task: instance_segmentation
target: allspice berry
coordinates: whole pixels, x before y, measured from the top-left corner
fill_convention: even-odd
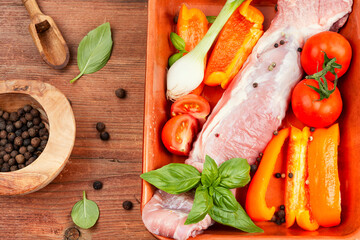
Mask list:
[[[33,115],[30,113],[26,113],[25,115],[25,119],[28,121],[32,121],[33,119]]]
[[[23,142],[23,138],[19,136],[15,138],[14,143],[14,144],[18,146],[22,146]]]
[[[11,112],[9,118],[10,121],[15,122],[19,119],[19,117],[17,113],[18,112]]]
[[[126,91],[124,89],[120,88],[116,90],[115,93],[118,98],[125,98],[126,96]]]
[[[26,113],[29,113],[32,109],[33,108],[29,105],[25,105],[24,108],[23,108]]]
[[[31,140],[31,145],[35,148],[37,148],[40,144],[41,141],[40,138],[36,137],[32,139]]]
[[[34,128],[30,128],[28,131],[30,137],[35,137],[37,134],[38,132],[39,131]]]
[[[18,154],[15,158],[16,162],[19,164],[23,164],[25,162],[25,158],[24,155],[20,154]]]
[[[30,112],[31,113],[33,117],[38,117],[39,115],[39,111],[38,110],[33,108]]]
[[[96,128],[98,132],[100,132],[104,131],[106,127],[104,123],[103,122],[99,122],[96,124]]]
[[[133,207],[133,203],[130,201],[124,201],[123,204],[123,208],[126,210],[131,210]]]
[[[106,141],[110,139],[110,136],[108,132],[101,132],[100,135],[101,140]]]

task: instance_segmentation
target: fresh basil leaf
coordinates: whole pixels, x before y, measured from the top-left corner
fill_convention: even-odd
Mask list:
[[[213,202],[211,196],[210,196],[207,188],[203,186],[199,186],[196,190],[195,197],[192,208],[184,224],[187,225],[197,223],[204,219],[208,212],[213,206]]]
[[[185,49],[185,43],[184,39],[183,39],[177,34],[173,32],[171,32],[170,35],[170,39],[173,45],[176,49],[180,51],[184,51]]]
[[[140,177],[151,184],[160,189],[168,193],[173,194],[177,194],[189,191],[197,185],[200,181],[201,175],[198,170],[194,167],[186,164],[175,163],[171,163],[159,169],[142,174]]]
[[[83,200],[78,201],[73,207],[72,209],[71,216],[74,223],[81,228],[86,229],[93,227],[96,223],[99,217],[99,209],[96,203],[93,201],[87,199],[85,191],[83,191]]]
[[[238,203],[234,196],[230,190],[222,187],[217,187],[215,188],[214,189],[214,194],[211,196],[213,197],[214,205],[219,206],[224,206],[230,211],[236,211],[238,207]]]
[[[109,60],[113,44],[111,34],[111,30],[110,25],[108,22],[101,25],[95,29],[89,32],[82,40],[79,45],[77,55],[77,61],[80,74],[71,81],[71,83],[75,82],[78,79],[85,74],[90,74],[95,72],[99,70],[104,67]]]
[[[238,204],[239,206],[236,211],[234,211],[227,209],[223,206],[213,206],[208,213],[213,220],[224,225],[230,226],[249,233],[262,233],[263,231],[261,228],[257,227],[243,209],[240,204]]]
[[[183,53],[181,52],[179,53],[174,54],[169,58],[168,62],[170,68],[177,60],[179,60],[183,55]]]
[[[230,189],[242,187],[249,183],[250,179],[250,174],[249,176],[250,169],[250,165],[248,164],[246,159],[238,158],[234,158],[225,162],[220,166],[219,170],[219,174],[221,178],[221,181],[219,185],[220,186]]]
[[[207,155],[206,154],[205,161],[201,177],[201,181],[203,185],[207,187],[211,186],[214,181],[218,178],[218,167],[216,163],[212,158]]]
[[[210,23],[214,23],[215,19],[216,21],[217,16],[206,16],[208,22]]]

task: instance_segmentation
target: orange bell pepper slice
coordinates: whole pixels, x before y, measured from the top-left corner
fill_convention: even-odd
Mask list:
[[[310,131],[308,127],[305,127],[302,131],[294,127],[291,127],[287,161],[287,172],[285,188],[285,203],[286,223],[286,227],[289,228],[294,224],[295,220],[299,226],[305,230],[314,231],[320,227],[312,216],[309,201],[309,188],[307,183],[308,177],[307,155],[308,143],[310,135]]]
[[[290,129],[286,128],[279,131],[278,135],[274,136],[267,146],[265,150],[260,164],[258,169],[249,186],[246,199],[246,210],[251,219],[255,221],[266,221],[271,220],[275,212],[275,207],[273,206],[269,208],[266,203],[266,199],[265,198],[267,189],[274,170],[277,158],[281,151],[283,145],[285,141],[289,135],[289,130]]]
[[[264,17],[260,11],[254,7],[250,6],[251,0],[245,0],[229,19],[223,28],[220,34],[209,60],[205,73],[204,84],[211,86],[216,86],[221,84],[222,88],[226,89],[231,80],[235,77],[251,52],[253,48],[263,33],[263,25]]]
[[[338,171],[338,146],[340,141],[339,124],[335,124],[327,129],[316,129],[313,135],[313,139],[310,143],[308,153],[309,177],[310,203],[314,217],[319,224],[324,227],[331,227],[340,224],[341,220],[341,204],[340,185]]]
[[[177,28],[177,33],[185,42],[185,48],[189,53],[196,46],[207,33],[209,24],[205,14],[201,10],[194,8],[189,10],[184,3],[180,10],[178,19]],[[202,82],[198,87],[191,92],[192,93],[197,95],[201,95],[204,85]]]

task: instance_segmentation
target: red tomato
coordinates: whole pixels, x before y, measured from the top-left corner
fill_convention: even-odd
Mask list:
[[[313,79],[305,79],[300,82],[296,85],[292,94],[292,108],[295,115],[300,121],[309,126],[314,127],[325,127],[330,125],[335,122],[340,115],[342,108],[342,101],[340,93],[338,88],[332,93],[328,99],[324,99],[320,101],[320,94],[315,91],[306,85],[316,86],[314,87],[319,88],[319,85],[317,81]],[[332,82],[328,82],[329,89],[333,89],[334,86]]]
[[[169,120],[165,125],[162,131],[162,141],[165,146],[171,153],[179,155],[188,156],[190,151],[193,140],[198,132],[198,123],[195,118],[188,114],[183,114],[174,117]]]
[[[198,119],[202,122],[204,122],[207,116],[209,115],[210,111],[210,105],[206,99],[200,96],[193,94],[189,94],[179,99],[171,105],[171,115],[174,116],[187,113]]]
[[[323,69],[324,57],[324,51],[330,59],[336,57],[336,63],[342,65],[342,69],[335,69],[335,71],[340,78],[347,71],[351,61],[352,55],[352,50],[349,42],[341,35],[337,33],[327,31],[315,35],[309,38],[306,42],[303,48],[301,55],[301,63],[304,70],[309,76],[320,71]],[[328,80],[334,81],[335,77],[332,73],[328,72],[325,76]]]

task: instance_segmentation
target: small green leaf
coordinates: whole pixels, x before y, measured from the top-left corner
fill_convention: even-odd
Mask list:
[[[70,82],[72,83],[78,79],[85,74],[90,74],[95,72],[99,70],[104,67],[109,60],[113,44],[111,34],[111,30],[110,25],[108,22],[101,25],[95,29],[89,32],[82,40],[79,45],[77,55],[77,61],[80,72],[81,73]]]
[[[219,223],[239,229],[245,232],[252,233],[261,233],[264,231],[263,230],[255,225],[250,218],[243,209],[239,203],[237,203],[238,207],[236,211],[235,211],[228,209],[224,206],[218,206],[214,205],[210,210],[208,213],[213,220]]]
[[[212,158],[207,155],[206,154],[205,161],[201,177],[201,181],[203,185],[207,187],[211,186],[213,182],[217,179],[219,175],[218,172],[218,167],[216,163]]]
[[[242,187],[249,183],[250,179],[250,166],[247,161],[246,159],[238,158],[234,158],[225,162],[220,166],[219,170],[219,174],[221,178],[221,180],[219,186],[221,186],[230,189]]]
[[[233,195],[230,190],[222,187],[217,187],[215,188],[214,189],[213,200],[215,205],[218,206],[223,206],[230,211],[236,211],[238,207],[238,203]]]
[[[201,175],[198,170],[194,167],[186,164],[175,163],[171,163],[159,169],[142,174],[140,177],[151,184],[160,189],[168,193],[173,194],[177,194],[189,191],[197,185],[200,181]]]
[[[204,219],[207,214],[207,213],[213,206],[213,202],[211,196],[210,196],[207,188],[203,186],[199,186],[196,190],[195,197],[192,208],[184,224],[186,225],[193,224],[199,222]]]
[[[181,52],[179,53],[174,54],[169,58],[168,62],[170,68],[177,60],[179,60],[183,55],[183,53]]]
[[[208,22],[210,23],[214,23],[215,19],[216,21],[217,16],[206,16]]]
[[[171,32],[170,35],[170,39],[173,45],[176,49],[180,51],[184,51],[185,49],[185,42],[180,36],[173,32]]]
[[[87,199],[85,191],[83,191],[83,200],[78,201],[73,207],[72,209],[71,216],[74,223],[81,228],[86,229],[93,227],[96,223],[99,217],[99,209],[96,203],[93,201]]]

